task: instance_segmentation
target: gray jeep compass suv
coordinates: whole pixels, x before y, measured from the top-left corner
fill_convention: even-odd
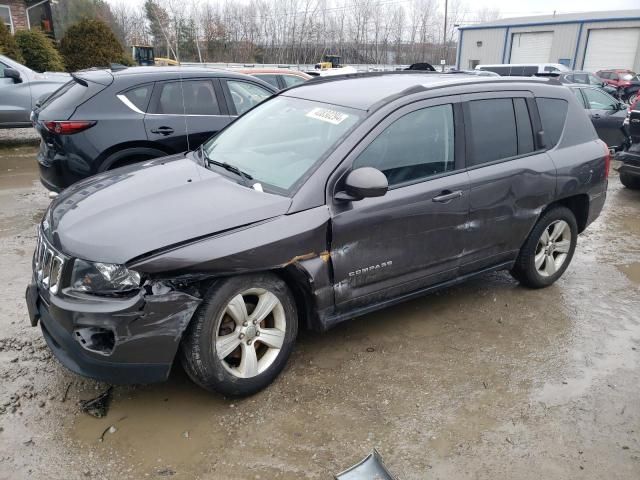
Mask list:
[[[176,354],[191,378],[202,387],[232,395],[248,395],[267,386],[285,366],[300,327],[324,331],[338,323],[489,271],[508,270],[524,285],[533,288],[550,286],[565,272],[574,254],[578,236],[601,212],[606,194],[610,154],[572,92],[552,79],[510,79],[451,74],[401,72],[384,74],[361,74],[317,80],[284,91],[253,108],[196,151],[153,160],[103,173],[70,187],[54,200],[41,223],[31,282],[26,294],[32,325],[40,324],[46,341],[60,362],[77,373],[115,383],[166,380]]]

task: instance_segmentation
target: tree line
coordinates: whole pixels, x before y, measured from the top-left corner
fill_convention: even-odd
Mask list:
[[[109,5],[103,0],[59,0],[54,7],[54,20],[57,30],[64,33],[65,23],[74,21],[81,16],[92,16],[107,22],[123,45],[153,45],[156,57],[166,57],[181,61],[299,64],[317,63],[325,53],[340,55],[344,63],[408,64],[425,61],[435,63],[444,58],[450,64],[455,62],[456,26],[470,19],[484,21],[498,18],[498,11],[485,9],[473,11],[463,0],[448,0],[446,32],[444,28],[444,0],[148,0],[142,5],[134,5],[124,0]]]

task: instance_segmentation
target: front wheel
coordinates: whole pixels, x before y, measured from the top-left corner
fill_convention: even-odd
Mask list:
[[[572,211],[565,207],[558,206],[549,210],[539,219],[522,248],[511,273],[522,284],[531,288],[541,288],[551,285],[564,273],[572,258],[576,247],[578,231],[576,219]]]
[[[181,356],[183,367],[194,382],[206,389],[231,396],[244,396],[253,394],[269,385],[283,369],[295,343],[298,323],[295,302],[286,284],[274,274],[265,273],[235,277],[215,283],[209,290],[207,297],[196,313],[182,341]]]

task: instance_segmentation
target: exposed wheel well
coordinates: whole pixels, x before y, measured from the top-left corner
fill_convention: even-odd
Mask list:
[[[287,285],[291,291],[294,297],[298,314],[298,320],[299,326],[308,329],[316,329],[317,323],[317,314],[314,307],[315,302],[308,286],[308,280],[302,272],[294,267],[290,267],[274,270],[273,273],[279,276]]]
[[[169,155],[173,153],[155,144],[139,143],[133,144],[124,144],[115,146],[104,152],[98,162],[98,172],[102,172],[108,170],[131,163],[131,159],[137,156],[148,158],[152,158]]]
[[[589,212],[589,198],[587,194],[580,194],[559,200],[549,205],[544,211],[551,209],[553,206],[560,205],[564,206],[570,209],[575,216],[578,227],[578,232],[581,233],[586,229]]]

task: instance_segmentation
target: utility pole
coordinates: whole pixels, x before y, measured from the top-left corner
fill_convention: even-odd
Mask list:
[[[443,44],[443,51],[444,53],[442,58],[444,59],[446,64],[447,54],[447,24],[448,4],[448,0],[445,0],[444,15]],[[445,70],[445,64],[442,64],[442,72],[446,71]]]

